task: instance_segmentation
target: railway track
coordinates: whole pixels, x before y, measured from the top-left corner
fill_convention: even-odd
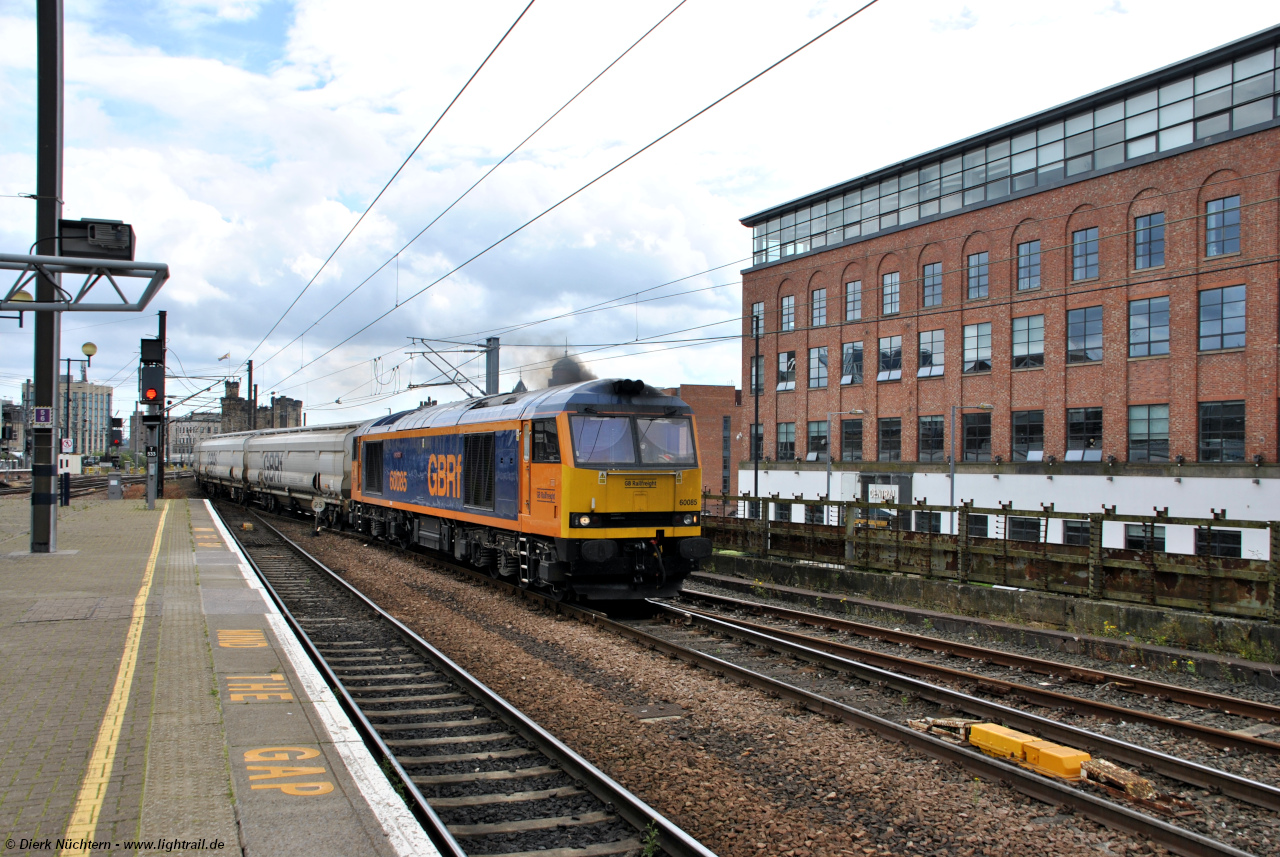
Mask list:
[[[987,673],[964,670],[857,646],[840,640],[772,625],[751,624],[736,616],[689,607],[690,611],[878,667],[916,677],[947,681],[975,687],[986,693],[1019,699],[1034,705],[1119,722],[1146,724],[1223,749],[1280,755],[1280,743],[1244,731],[1234,731],[1078,696],[1027,683],[998,678]],[[745,612],[779,622],[798,623],[819,633],[823,630],[841,634],[858,634],[881,641],[969,659],[988,665],[1081,682],[1090,686],[1109,685],[1118,690],[1206,710],[1280,724],[1280,707],[1118,674],[1069,666],[1026,656],[893,631],[834,618],[702,592],[685,591],[681,601],[712,605],[726,611]]]
[[[233,533],[282,612],[370,745],[443,855],[524,855],[534,851],[547,857],[596,857],[639,853],[680,857],[715,857],[707,849],[573,752],[366,598],[256,514],[232,504],[217,502],[214,507]]]
[[[381,548],[417,559],[534,602],[547,610],[571,616],[708,671],[717,676],[792,702],[813,712],[868,729],[888,739],[906,744],[933,758],[953,763],[982,778],[1003,783],[1044,803],[1066,807],[1107,826],[1128,831],[1178,854],[1242,857],[1251,853],[1215,837],[1225,811],[1214,801],[1231,799],[1231,811],[1252,814],[1250,822],[1274,833],[1274,812],[1280,808],[1280,788],[1077,728],[808,647],[734,623],[714,624],[721,620],[654,601],[655,615],[668,618],[617,621],[597,612],[554,601],[437,556],[379,544]],[[1045,777],[906,726],[908,717],[948,715],[956,712],[970,713],[1065,744],[1092,750],[1105,758],[1154,771],[1166,779],[1199,787],[1205,804],[1173,823],[1135,809],[1133,805]],[[875,700],[861,707],[839,697],[852,676],[866,688],[862,698]],[[702,640],[679,639],[699,624]],[[1187,828],[1197,818],[1207,834]],[[723,649],[741,646],[741,650],[728,657]],[[367,537],[338,533],[367,543]],[[1228,814],[1234,828],[1239,816]],[[912,706],[899,705],[897,700],[909,700]]]
[[[81,497],[100,491],[104,491],[108,486],[109,475],[91,476],[73,477],[71,491],[71,497]],[[30,484],[21,486],[0,487],[0,497],[29,495],[31,491]],[[121,482],[122,486],[146,483],[146,475],[135,476],[121,476]]]

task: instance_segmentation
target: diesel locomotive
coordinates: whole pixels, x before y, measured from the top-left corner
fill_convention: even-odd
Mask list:
[[[282,507],[313,513],[319,525],[350,528],[400,546],[415,545],[446,552],[492,575],[562,598],[608,601],[674,596],[697,563],[711,553],[711,541],[701,536],[701,483],[694,418],[688,405],[636,380],[599,379],[540,390],[486,396],[398,413],[359,424],[268,430],[213,436],[197,444],[196,476],[204,491],[275,510]]]

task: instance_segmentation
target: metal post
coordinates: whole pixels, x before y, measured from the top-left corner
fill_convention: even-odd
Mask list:
[[[957,406],[952,405],[950,415],[950,443],[949,466],[950,497],[949,501],[951,522],[951,534],[958,534],[955,506],[955,419]]]
[[[164,464],[166,457],[167,427],[163,421],[158,429],[158,450],[159,468],[157,476],[157,496],[163,497],[165,475]],[[158,312],[158,337],[163,358],[161,369],[167,373],[167,312],[162,310]],[[166,414],[165,403],[162,396],[160,401],[156,405],[159,414]],[[153,504],[148,508],[154,508]]]
[[[253,360],[248,360],[248,374],[247,387],[245,393],[249,406],[249,415],[247,426],[250,430],[256,428],[256,389],[253,382]]]
[[[37,79],[38,89],[36,254],[55,255],[61,253],[57,240],[62,212],[63,103],[63,0],[37,0]],[[50,409],[52,424],[45,428],[33,428],[31,553],[55,553],[57,549],[56,473],[57,452],[55,448],[58,368],[60,345],[60,314],[55,311],[35,312],[33,407]],[[36,282],[36,302],[53,302],[59,299],[60,274],[51,278],[41,275]]]
[[[499,337],[488,337],[486,341],[486,395],[495,395],[499,393]]]

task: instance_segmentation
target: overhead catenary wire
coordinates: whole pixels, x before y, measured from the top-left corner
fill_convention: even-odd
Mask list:
[[[727,92],[659,136],[503,236],[435,280],[413,293],[397,306],[382,313],[324,352],[316,358],[293,371],[278,383],[282,383],[300,372],[308,366],[350,341],[382,320],[411,302],[436,285],[464,268],[597,183],[739,92],[880,1],[870,0],[853,12],[845,16],[781,58]]]
[[[528,11],[536,0],[529,0],[529,2],[451,100],[408,155],[325,260],[320,267],[258,343],[247,356],[246,360],[252,357],[303,296],[354,232],[423,145],[427,139],[456,103]]]

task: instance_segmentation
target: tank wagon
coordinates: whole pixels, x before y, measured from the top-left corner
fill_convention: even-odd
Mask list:
[[[275,509],[283,506],[313,513],[322,525],[351,528],[401,546],[416,545],[442,551],[489,573],[554,595],[585,600],[625,600],[677,594],[685,578],[712,549],[700,531],[701,478],[691,409],[682,401],[631,380],[594,380],[542,390],[487,396],[394,414],[361,424],[235,433],[211,437],[197,445],[196,475],[204,491]]]

